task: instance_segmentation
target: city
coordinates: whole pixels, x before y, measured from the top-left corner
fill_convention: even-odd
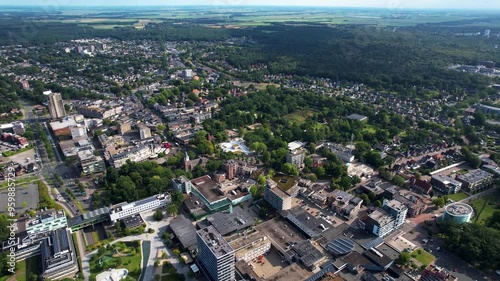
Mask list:
[[[32,39],[0,43],[0,93],[5,104],[0,105],[0,217],[0,281],[27,280],[213,280],[336,280],[416,280],[429,281],[498,280],[500,273],[500,86],[499,66],[500,20],[496,12],[470,25],[477,15],[440,15],[451,19],[440,21],[433,12],[418,15],[405,11],[389,25],[381,12],[356,10],[326,24],[322,21],[338,15],[328,9],[268,8],[257,9],[237,7],[211,10],[212,16],[196,7],[176,10],[113,10],[110,17],[90,8],[89,18],[68,8],[56,13],[12,9],[12,16],[36,21],[40,31]],[[86,24],[93,30],[87,34],[69,32],[75,21]],[[381,21],[374,24],[372,13],[381,13]],[[12,271],[8,261],[16,261]],[[338,53],[328,54],[331,46]]]

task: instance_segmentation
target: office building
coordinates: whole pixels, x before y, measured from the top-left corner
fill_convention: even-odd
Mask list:
[[[53,280],[62,279],[65,277],[71,277],[78,272],[78,264],[75,250],[71,235],[68,230],[66,228],[57,230],[50,236],[42,241],[41,249],[41,255],[42,269],[41,276],[44,280],[49,279]]]
[[[267,236],[257,230],[252,229],[243,235],[237,233],[227,238],[226,239],[231,247],[235,250],[236,260],[242,260],[248,262],[263,255],[269,251],[271,247],[271,243]]]
[[[131,160],[133,162],[138,162],[143,161],[154,155],[155,155],[153,147],[149,145],[141,145],[131,148],[133,149],[123,151],[114,155],[112,155],[110,161],[113,166],[117,169],[126,164],[127,160]]]
[[[35,218],[26,222],[26,230],[29,235],[32,235],[44,233],[67,227],[67,218],[62,210],[57,211],[53,210],[47,210],[36,214]]]
[[[110,220],[114,223],[119,220],[129,217],[133,216],[146,211],[150,211],[167,206],[171,201],[170,194],[164,193],[145,198],[131,203],[125,202],[115,205],[110,208]]]
[[[302,168],[304,164],[305,154],[305,150],[301,149],[297,149],[295,150],[289,151],[286,156],[286,159],[287,163],[292,163],[290,164],[294,165],[299,168]]]
[[[372,212],[365,220],[365,222],[361,222],[365,229],[369,230],[374,234],[380,237],[384,237],[391,233],[395,230],[403,225],[405,221],[408,208],[403,204],[396,200],[390,200],[384,199],[383,206],[379,209]]]
[[[279,188],[277,183],[271,179],[267,179],[266,186],[264,190],[264,199],[274,208],[279,211],[291,209],[292,200],[292,196],[287,193],[280,188]]]
[[[197,231],[198,259],[202,268],[206,273],[210,280],[215,281],[231,281],[235,280],[235,252],[231,246],[227,243],[219,232],[212,226],[207,227]]]
[[[492,186],[493,182],[493,174],[486,171],[479,169],[475,169],[477,170],[472,170],[465,174],[457,175],[456,180],[462,183],[462,189],[472,192],[479,191]]]
[[[151,137],[151,129],[146,126],[142,124],[140,125],[138,125],[139,135],[140,133],[140,139],[146,139]]]
[[[191,78],[192,76],[192,70],[190,69],[186,69],[182,71],[182,76],[186,78]]]
[[[483,34],[484,37],[489,37],[490,36],[490,32],[492,32],[488,29],[485,29],[485,30]]]
[[[53,119],[58,119],[63,118],[66,114],[63,101],[60,93],[52,93],[51,91],[47,91],[43,93],[48,96],[48,102],[49,112],[52,120]]]
[[[88,175],[96,173],[104,172],[105,170],[105,166],[102,158],[103,157],[94,155],[94,151],[92,150],[81,150],[83,151],[78,151],[77,154],[82,173],[85,175]]]
[[[469,222],[471,218],[473,212],[473,208],[469,205],[464,203],[458,202],[454,203],[452,203],[445,206],[445,210],[443,214],[443,220],[453,222],[457,224],[460,224]]]
[[[462,186],[461,182],[458,181],[448,176],[438,174],[432,176],[430,183],[432,185],[433,189],[444,195],[448,195],[457,193],[461,188]]]

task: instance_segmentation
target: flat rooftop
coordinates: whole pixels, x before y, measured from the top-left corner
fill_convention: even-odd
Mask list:
[[[233,253],[234,249],[227,243],[219,232],[212,226],[208,226],[208,227],[201,229],[196,232],[200,239],[204,241],[205,243],[216,257],[221,257],[229,253]]]
[[[210,224],[216,228],[219,233],[223,236],[249,227],[254,224],[254,219],[251,214],[247,211],[238,206],[235,206],[230,214],[229,211],[219,212],[207,217],[206,219]]]
[[[173,232],[179,240],[184,248],[189,248],[196,245],[196,228],[189,219],[182,215],[180,215],[171,220],[170,225]]]
[[[312,273],[296,263],[294,263],[290,265],[281,270],[277,273],[273,275],[268,278],[266,278],[266,280],[273,281],[283,281],[300,280],[304,280],[308,278]]]
[[[292,176],[276,174],[272,179],[276,182],[278,187],[282,190],[286,192],[287,191],[293,187],[298,184],[298,178],[294,176]]]
[[[469,214],[473,212],[473,208],[469,205],[464,203],[458,202],[454,203],[452,203],[446,206],[445,209],[446,212],[453,215],[464,215]]]
[[[469,183],[475,183],[481,181],[486,178],[492,176],[492,174],[480,169],[475,169],[477,170],[472,170],[465,174],[461,175],[457,175],[456,179],[459,180]]]
[[[255,228],[263,233],[267,236],[279,246],[281,250],[288,251],[291,249],[292,244],[296,243],[300,241],[306,240],[306,237],[294,226],[290,223],[281,218],[278,217],[271,220],[262,223],[256,226]]]
[[[214,202],[222,199],[226,197],[222,195],[217,191],[218,185],[210,176],[206,175],[201,177],[191,180],[191,184],[201,193],[202,193],[209,202]]]

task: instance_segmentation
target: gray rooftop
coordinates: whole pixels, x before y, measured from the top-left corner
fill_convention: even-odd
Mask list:
[[[234,251],[231,246],[227,243],[220,233],[212,226],[208,226],[207,228],[201,229],[196,232],[200,238],[210,249],[214,255],[218,258],[227,255],[225,254],[233,253]]]
[[[179,240],[184,248],[189,248],[196,245],[196,229],[190,220],[182,215],[180,215],[170,221],[170,226],[173,232]]]
[[[251,214],[247,211],[238,206],[235,206],[230,214],[228,211],[223,212],[219,212],[207,217],[207,221],[216,228],[219,233],[223,236],[249,227],[254,224],[254,220]]]
[[[472,170],[465,174],[461,175],[457,175],[456,179],[464,182],[471,183],[475,183],[483,180],[488,177],[492,176],[492,174],[480,169],[475,169],[477,170]]]

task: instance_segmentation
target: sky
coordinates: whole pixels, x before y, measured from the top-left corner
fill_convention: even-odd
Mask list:
[[[343,7],[372,7],[392,9],[409,9],[413,8],[424,9],[490,9],[500,9],[500,0],[103,0],[14,0],[0,0],[0,5],[20,5],[62,7],[67,6],[142,6],[154,5],[156,6],[163,5],[167,6],[192,5],[236,6],[243,5],[252,5],[256,6],[265,5],[288,6],[320,6]]]

